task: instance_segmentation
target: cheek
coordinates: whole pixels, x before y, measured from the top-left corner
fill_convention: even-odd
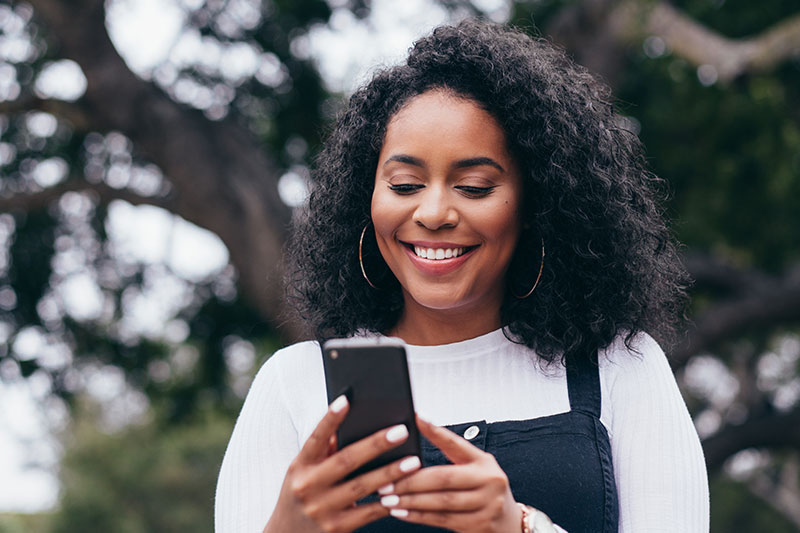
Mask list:
[[[519,226],[515,220],[510,223],[503,224],[505,228],[498,238],[502,256],[502,261],[506,263],[509,262],[516,249],[519,238]]]
[[[371,206],[371,215],[378,242],[390,240],[402,220],[402,215],[398,207],[397,202],[392,202],[384,192],[374,192],[372,197]]]
[[[485,217],[482,225],[486,228],[488,238],[498,243],[498,245],[504,248],[509,247],[514,248],[518,238],[520,229],[519,216],[516,204],[512,202],[507,202],[503,209],[489,210],[489,216]]]

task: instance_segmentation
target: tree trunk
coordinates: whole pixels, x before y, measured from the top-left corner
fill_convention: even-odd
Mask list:
[[[283,281],[283,248],[292,211],[280,200],[277,187],[280,171],[248,129],[229,118],[218,121],[210,121],[200,112],[177,103],[153,84],[134,75],[117,52],[106,33],[104,1],[100,0],[81,0],[69,3],[58,0],[31,0],[35,12],[54,38],[59,54],[79,64],[87,79],[87,90],[79,103],[90,118],[89,128],[102,132],[118,130],[131,139],[139,155],[155,163],[167,177],[172,187],[170,202],[174,207],[173,212],[219,236],[228,248],[231,261],[237,270],[241,294],[290,342],[304,336],[299,322],[285,319]]]

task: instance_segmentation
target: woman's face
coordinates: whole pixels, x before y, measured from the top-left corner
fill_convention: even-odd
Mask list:
[[[492,312],[498,321],[504,290],[504,277],[514,251],[520,230],[519,215],[522,193],[522,186],[518,168],[508,149],[504,131],[493,117],[473,101],[441,90],[432,90],[414,98],[390,120],[379,157],[371,206],[371,213],[378,245],[384,259],[402,285],[407,311],[418,305],[428,309]]]

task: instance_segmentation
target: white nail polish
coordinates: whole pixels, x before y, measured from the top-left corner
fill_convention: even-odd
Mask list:
[[[388,441],[393,443],[398,442],[407,438],[408,434],[408,428],[404,425],[400,424],[393,427],[387,432],[386,437]]]
[[[393,507],[399,504],[399,496],[395,495],[385,495],[380,500],[381,504],[385,507]]]
[[[418,468],[422,465],[418,456],[412,456],[405,459],[400,463],[399,467],[402,472],[409,472]]]
[[[341,395],[332,402],[330,406],[331,410],[335,413],[339,413],[348,405],[348,401],[346,395]]]
[[[402,509],[390,509],[390,514],[395,517],[402,518],[403,518],[407,517],[409,513],[408,510]]]
[[[378,489],[378,494],[383,495],[390,494],[394,491],[394,487],[393,483],[390,483]]]

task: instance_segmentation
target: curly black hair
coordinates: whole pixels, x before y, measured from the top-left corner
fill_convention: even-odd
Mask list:
[[[664,195],[664,183],[647,169],[640,143],[612,108],[610,90],[545,39],[531,37],[513,28],[472,19],[454,26],[441,26],[414,44],[405,63],[378,72],[369,83],[353,94],[316,160],[308,206],[298,215],[288,251],[292,268],[288,286],[300,312],[319,338],[351,335],[359,331],[387,332],[397,323],[404,305],[400,287],[376,252],[372,230],[366,235],[365,263],[378,291],[364,280],[358,258],[359,237],[370,219],[370,204],[378,160],[388,121],[413,98],[433,88],[475,101],[498,121],[505,131],[510,151],[518,163],[524,184],[522,234],[509,270],[508,290],[500,310],[507,337],[526,345],[549,362],[572,352],[602,349],[621,333],[629,344],[636,332],[646,331],[662,341],[668,338],[685,299],[685,273],[658,205]],[[541,241],[547,250],[540,284],[529,298],[519,299],[511,291],[524,294],[536,278],[541,260]]]

